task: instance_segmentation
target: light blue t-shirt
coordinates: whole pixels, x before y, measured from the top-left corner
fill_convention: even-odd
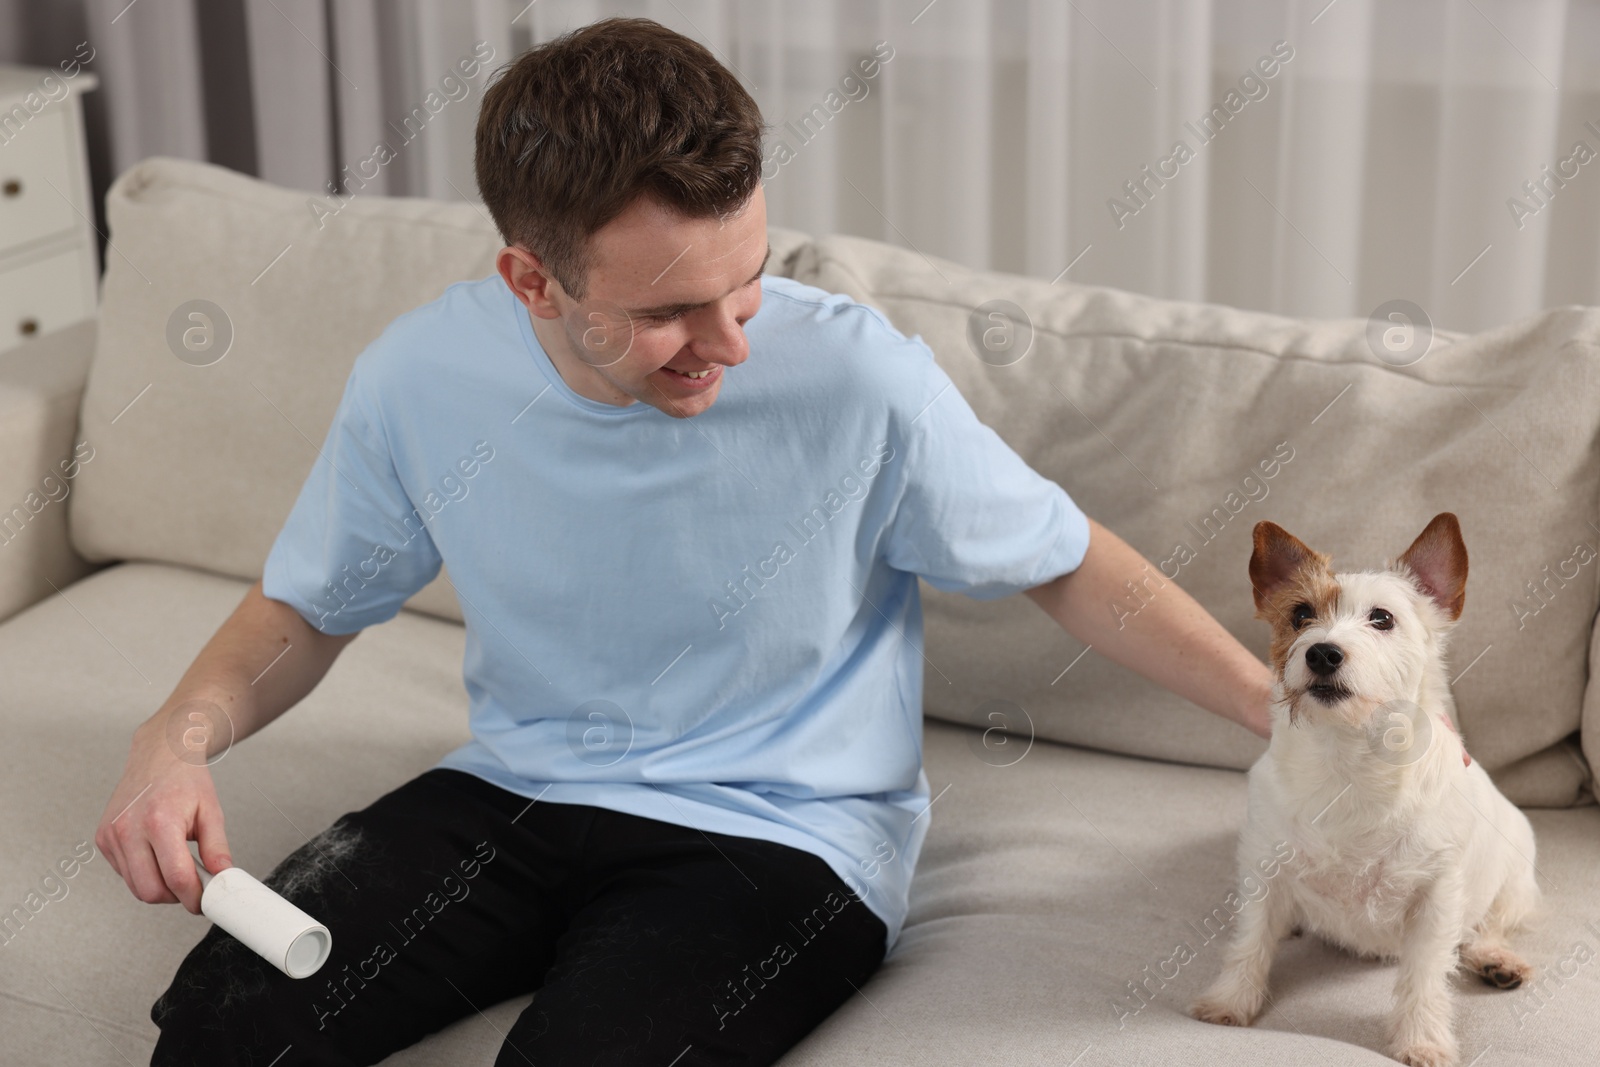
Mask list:
[[[324,445],[266,561],[262,588],[328,634],[346,634],[388,620],[446,564],[466,622],[465,678],[473,740],[439,761],[539,802],[587,804],[710,831],[780,842],[819,855],[886,924],[892,948],[907,914],[909,884],[931,820],[929,784],[922,767],[923,628],[917,579],[983,600],[1018,593],[1079,567],[1089,543],[1088,519],[1061,487],[1033,470],[974,414],[918,334],[908,339],[874,308],[783,277],[763,276],[761,309],[746,325],[749,359],[725,370],[719,398],[701,415],[679,420],[641,402],[618,408],[577,395],[538,344],[526,310],[498,275],[450,285],[438,299],[396,318],[357,358]]]

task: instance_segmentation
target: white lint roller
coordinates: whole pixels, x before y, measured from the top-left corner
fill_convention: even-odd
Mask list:
[[[206,870],[192,841],[190,847],[202,885],[201,911],[206,917],[291,978],[306,978],[318,971],[331,954],[332,940],[330,930],[240,867],[230,867],[215,875]]]

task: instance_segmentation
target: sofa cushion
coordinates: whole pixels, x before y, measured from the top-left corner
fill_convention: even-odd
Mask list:
[[[0,856],[5,857],[0,910],[10,913],[75,848],[92,851],[97,824],[123,767],[133,729],[157,709],[210,636],[238,604],[249,583],[167,564],[128,563],[109,566],[0,624],[0,671],[8,682],[7,743],[0,747]],[[340,814],[360,807],[431,766],[438,757],[467,740],[466,699],[459,673],[466,632],[457,624],[406,612],[348,645],[327,677],[303,703],[217,760],[212,767],[235,863],[259,877]],[[0,950],[0,1063],[146,1063],[156,1034],[148,1009],[209,923],[177,906],[147,906],[136,899],[98,851]],[[101,1039],[72,1005],[105,1033]]]
[[[65,500],[71,495],[78,472],[95,457],[91,446],[78,437],[78,411],[95,340],[96,320],[90,319],[52,332],[0,353],[0,469],[0,576],[0,620],[81,578],[91,568],[70,546]]]
[[[1234,839],[1245,811],[1245,777],[1239,773],[1100,753],[1042,740],[1003,766],[974,729],[929,721],[924,736],[932,822],[912,887],[911,912],[899,944],[876,976],[782,1062],[786,1065],[1069,1063],[1092,1044],[1084,1065],[1178,1062],[1232,1067],[1293,1062],[1388,1063],[1376,1052],[1396,968],[1352,958],[1309,939],[1286,943],[1273,976],[1274,1007],[1249,1031],[1189,1021],[1181,1008],[1216,972],[1220,940],[1203,941],[1207,920],[1232,892]],[[9,685],[8,744],[0,748],[0,855],[5,859],[0,902],[17,907],[75,846],[88,842],[121,769],[131,731],[165,695],[245,591],[246,582],[168,565],[133,563],[106,568],[0,625],[0,669]],[[314,833],[419,773],[466,738],[466,701],[459,674],[465,631],[452,623],[406,611],[354,640],[304,703],[228,752],[212,766],[235,859],[245,870],[262,875]],[[207,923],[175,906],[137,902],[101,855],[95,854],[0,950],[0,1063],[117,1067],[147,1062],[157,1034],[147,1012]],[[1517,939],[1526,955],[1552,977],[1541,994],[1493,992],[1476,981],[1458,980],[1463,1063],[1492,1043],[1497,1066],[1581,1062],[1600,1034],[1573,946],[1597,944],[1588,888],[1600,859],[1600,808],[1533,812],[1546,905],[1545,928]],[[530,994],[484,1008],[388,1060],[390,1065],[488,1065]],[[1199,954],[1137,1011],[1127,987],[1169,959],[1182,940]]]
[[[115,180],[105,199],[112,246],[103,283],[98,344],[83,401],[80,432],[96,447],[96,461],[84,470],[70,504],[71,539],[79,552],[92,561],[136,559],[177,563],[252,580],[259,577],[268,552],[322,444],[356,355],[395,317],[438,296],[449,283],[491,275],[501,242],[488,214],[475,204],[355,195],[330,216],[329,201],[209,164],[157,157],[138,162]],[[460,622],[460,610],[444,572],[406,604]],[[186,329],[197,346],[205,343],[205,323],[187,319],[193,301],[207,301],[223,313],[232,341],[217,359],[224,322],[214,322],[210,349],[191,353],[181,341]],[[771,273],[786,272],[805,234],[773,228]]]
[[[1355,958],[1307,935],[1283,942],[1270,976],[1270,1005],[1251,1029],[1217,1027],[1188,1019],[1184,1008],[1215,976],[1238,909],[1233,854],[1246,809],[1245,776],[1236,771],[1172,764],[1039,741],[1016,762],[997,761],[977,730],[928,721],[924,754],[934,798],[930,829],[913,884],[910,914],[896,951],[868,984],[783,1061],[785,1067],[851,1067],[887,1064],[1205,1065],[1362,1064],[1394,1066],[1381,1052],[1398,966]],[[1600,856],[1600,807],[1528,812],[1537,836],[1539,883],[1546,896],[1539,928],[1514,937],[1515,947],[1540,970],[1533,986],[1507,993],[1462,974],[1454,982],[1461,1063],[1498,1064],[1545,1065],[1589,1062],[1600,1027],[1591,1006],[1600,922],[1590,901],[1593,865]]]
[[[1152,561],[1149,571],[1126,576],[1143,588],[1104,610],[1130,627],[1171,577],[1264,660],[1270,633],[1254,615],[1247,570],[1254,523],[1269,518],[1333,558],[1337,569],[1369,569],[1402,552],[1438,511],[1457,513],[1471,561],[1466,610],[1450,644],[1459,714],[1469,749],[1492,772],[1538,755],[1534,771],[1506,779],[1518,802],[1572,803],[1589,774],[1567,737],[1579,729],[1591,627],[1600,598],[1600,563],[1594,558],[1600,497],[1600,308],[1561,307],[1473,336],[1441,331],[1421,361],[1402,367],[1379,360],[1368,346],[1365,320],[1313,321],[968,269],[872,240],[830,235],[802,252],[799,279],[877,306],[906,334],[920,334],[976,412],[1036,469],[1063,485],[1081,507]],[[954,721],[1013,727],[1022,733],[1131,754],[1243,768],[1263,752],[1265,742],[1094,653],[1062,632],[1025,598],[980,602],[926,588],[927,713]],[[1025,355],[980,359],[970,337],[976,307],[996,299],[1012,301],[1032,322],[1032,345]]]

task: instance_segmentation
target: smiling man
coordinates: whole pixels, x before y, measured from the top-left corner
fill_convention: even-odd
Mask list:
[[[764,191],[758,186],[734,217],[717,219],[715,227],[647,196],[637,198],[592,238],[593,266],[585,283],[589,298],[577,301],[554,282],[536,255],[520,247],[503,248],[496,264],[507,285],[531,309],[535,334],[567,385],[584,398],[620,406],[643,402],[674,418],[690,418],[707,410],[720,395],[725,369],[740,365],[750,354],[744,325],[762,305],[761,277],[769,258]],[[661,300],[668,293],[687,295],[687,299]]]
[[[333,956],[313,980],[291,981],[212,928],[154,1006],[157,1064],[368,1064],[495,1003],[537,992],[505,1035],[497,1064],[770,1064],[864,985],[901,933],[914,868],[933,817],[922,759],[922,582],[982,599],[1025,592],[1069,632],[1216,713],[1266,735],[1269,671],[1173,584],[1123,628],[1106,607],[1146,562],[981,424],[927,348],[868,305],[764,272],[769,261],[758,108],[734,77],[701,46],[648,20],[612,19],[535,47],[501,72],[485,93],[475,142],[478,187],[505,241],[492,276],[450,285],[439,298],[396,319],[356,360],[325,443],[252,591],[137,735],[96,840],[140,900],[197,906],[199,886],[187,838],[213,872],[230,865],[216,793],[204,761],[174,759],[165,730],[183,708],[218,707],[242,740],[306,696],[359,631],[388,620],[447,564],[464,616],[471,741],[361,810],[344,814],[267,880],[335,932]]]

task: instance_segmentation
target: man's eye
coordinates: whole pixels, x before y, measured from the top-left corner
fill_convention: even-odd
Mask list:
[[[662,325],[669,324],[682,318],[685,312],[681,311],[677,311],[669,315],[652,317],[651,321],[655,324]]]
[[[1291,624],[1294,630],[1298,630],[1307,622],[1315,619],[1315,611],[1309,604],[1301,602],[1294,607],[1291,614]]]
[[[1384,609],[1374,607],[1369,614],[1369,620],[1377,630],[1391,630],[1394,625],[1393,615]]]

